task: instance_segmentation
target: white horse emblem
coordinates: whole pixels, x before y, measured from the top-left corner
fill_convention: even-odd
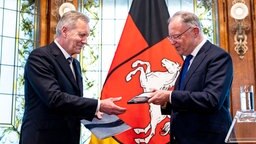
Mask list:
[[[152,91],[152,88],[158,89],[165,90],[174,86],[176,80],[180,70],[180,66],[178,63],[171,61],[167,59],[162,59],[161,64],[165,67],[167,71],[163,72],[158,71],[154,72],[151,72],[150,65],[150,63],[139,60],[138,60],[133,63],[132,64],[132,68],[137,68],[127,74],[126,79],[127,82],[131,80],[133,75],[135,75],[139,70],[140,72],[140,84],[143,89],[143,93],[138,95],[137,97],[142,96],[144,96],[148,94]],[[157,125],[168,116],[164,115],[161,115],[161,111],[159,105],[150,104],[149,113],[150,111],[150,123],[144,128],[135,128],[133,129],[136,134],[144,133],[146,134],[151,128],[150,134],[145,138],[136,138],[135,141],[137,143],[148,143],[155,134],[156,128]],[[169,122],[167,122],[162,129],[162,135],[164,136],[169,133],[170,129],[170,127]],[[146,65],[146,70],[144,71],[143,65]]]

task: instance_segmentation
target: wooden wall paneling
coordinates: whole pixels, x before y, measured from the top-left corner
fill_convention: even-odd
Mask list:
[[[254,53],[252,41],[252,28],[250,23],[251,21],[251,16],[250,11],[251,13],[250,4],[250,0],[244,0],[246,5],[247,5],[249,10],[249,14],[244,20],[244,24],[245,24],[250,27],[250,29],[247,33],[247,44],[248,50],[244,56],[243,60],[239,57],[235,50],[234,51],[235,46],[234,42],[235,42],[234,38],[235,34],[235,28],[237,24],[235,20],[231,17],[230,12],[231,8],[233,4],[232,3],[233,1],[228,0],[227,3],[228,27],[227,26],[228,32],[229,53],[231,54],[233,60],[234,70],[234,78],[232,86],[232,97],[231,101],[232,105],[231,109],[233,116],[234,116],[237,110],[240,110],[240,86],[243,85],[247,84],[251,84],[255,85],[255,76]]]
[[[224,49],[229,53],[234,50],[232,46],[229,46],[229,41],[228,37],[230,36],[228,32],[229,32],[228,25],[228,16],[229,10],[227,0],[222,0],[218,1],[218,7],[219,29],[219,38],[220,42],[219,43],[220,47]],[[232,99],[237,99],[237,97],[236,93],[233,97],[233,92],[231,89],[230,98],[231,103],[230,105],[232,116],[234,116],[236,109],[232,108],[237,106],[233,106],[233,101],[237,101]]]
[[[55,30],[57,22],[59,18],[58,9],[62,3],[67,2],[73,3],[77,9],[78,4],[78,0],[43,0],[45,1],[40,1],[40,13],[41,17],[40,22],[40,46],[46,45],[53,41],[55,36]]]
[[[46,45],[48,43],[49,29],[49,21],[48,16],[49,18],[49,13],[48,0],[42,0],[44,1],[40,1],[40,24],[39,28],[40,27],[39,31],[40,35],[39,33],[40,38],[39,45],[40,46]]]
[[[48,43],[49,43],[54,40],[55,34],[55,30],[57,23],[57,22],[59,18],[58,9],[62,3],[63,3],[66,1],[60,2],[61,1],[57,2],[59,0],[51,0],[50,3],[50,7],[51,7],[49,19],[50,19],[50,24],[49,22],[50,28],[50,33],[48,37],[49,37]]]
[[[234,39],[235,33],[234,29],[236,22],[231,16],[230,11],[234,0],[221,0],[218,4],[219,11],[218,16],[219,14],[219,18],[220,42],[220,46],[223,48],[228,48],[226,49],[230,54],[233,60],[234,72],[234,76],[231,93],[231,110],[233,118],[238,110],[240,110],[240,85],[249,84],[253,84],[255,89],[255,85],[256,53],[255,48],[256,50],[256,22],[255,18],[256,12],[255,13],[256,0],[243,0],[248,7],[249,11],[249,15],[244,19],[244,23],[249,26],[249,30],[247,34],[247,44],[248,50],[245,55],[243,59],[240,59],[238,55],[234,49],[235,48]],[[244,127],[238,128],[237,133],[236,131],[237,136],[241,137],[245,137],[245,135],[255,135],[255,133],[252,129],[254,128],[250,126],[248,127]]]
[[[252,18],[251,23],[252,29],[251,27],[252,34],[252,39],[253,37],[252,42],[253,46],[252,44],[254,51],[254,65],[256,68],[256,0],[251,0],[251,8]],[[255,76],[256,74],[256,73],[254,74]],[[256,89],[256,84],[255,87]],[[256,98],[255,99],[256,101]],[[256,106],[256,103],[255,104]]]
[[[78,0],[71,0],[74,5],[78,11]]]
[[[227,5],[226,0],[220,0],[217,2],[218,8],[218,23],[219,27],[218,25],[219,31],[219,38],[220,42],[219,43],[220,47],[226,50],[227,51],[229,51],[228,47],[227,32]]]
[[[219,19],[220,41],[220,46],[223,48],[228,48],[226,49],[231,55],[233,60],[234,70],[234,79],[231,92],[231,111],[234,118],[235,115],[237,110],[240,110],[240,85],[245,84],[254,84],[255,86],[255,55],[256,57],[255,48],[255,44],[256,40],[254,36],[256,36],[255,24],[255,21],[253,25],[253,29],[249,31],[248,35],[247,33],[248,38],[247,40],[248,44],[247,45],[249,49],[247,53],[246,52],[245,57],[242,61],[236,52],[235,53],[234,46],[235,48],[234,40],[234,36],[235,34],[233,28],[235,24],[235,20],[230,16],[230,11],[232,4],[233,1],[227,0],[223,0],[218,2],[219,15]],[[249,0],[245,1],[246,5],[250,8],[250,4],[255,6],[256,0],[253,0],[252,4],[251,4]],[[248,15],[244,22],[250,25],[251,19],[251,15]],[[249,9],[249,13],[251,13],[252,9]],[[255,15],[255,10],[254,13]]]

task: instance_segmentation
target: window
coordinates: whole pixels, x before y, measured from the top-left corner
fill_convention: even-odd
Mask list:
[[[0,55],[0,143],[18,143],[20,127],[23,114],[24,104],[24,93],[23,72],[23,68],[27,58],[31,50],[35,47],[37,47],[37,22],[38,15],[37,12],[37,1],[16,0],[0,0]]]

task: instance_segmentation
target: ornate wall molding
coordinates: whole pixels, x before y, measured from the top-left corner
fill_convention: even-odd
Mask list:
[[[244,56],[248,50],[247,43],[247,35],[250,29],[250,27],[246,24],[244,20],[248,15],[248,8],[243,0],[235,0],[231,3],[233,4],[231,8],[231,17],[235,19],[235,23],[233,26],[232,31],[233,31],[235,35],[234,36],[234,41],[235,47],[234,49],[238,55],[241,60],[242,58],[243,60]]]

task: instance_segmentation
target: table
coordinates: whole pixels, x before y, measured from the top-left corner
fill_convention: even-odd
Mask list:
[[[227,143],[256,143],[256,112],[254,111],[237,111],[227,135],[225,141]]]

